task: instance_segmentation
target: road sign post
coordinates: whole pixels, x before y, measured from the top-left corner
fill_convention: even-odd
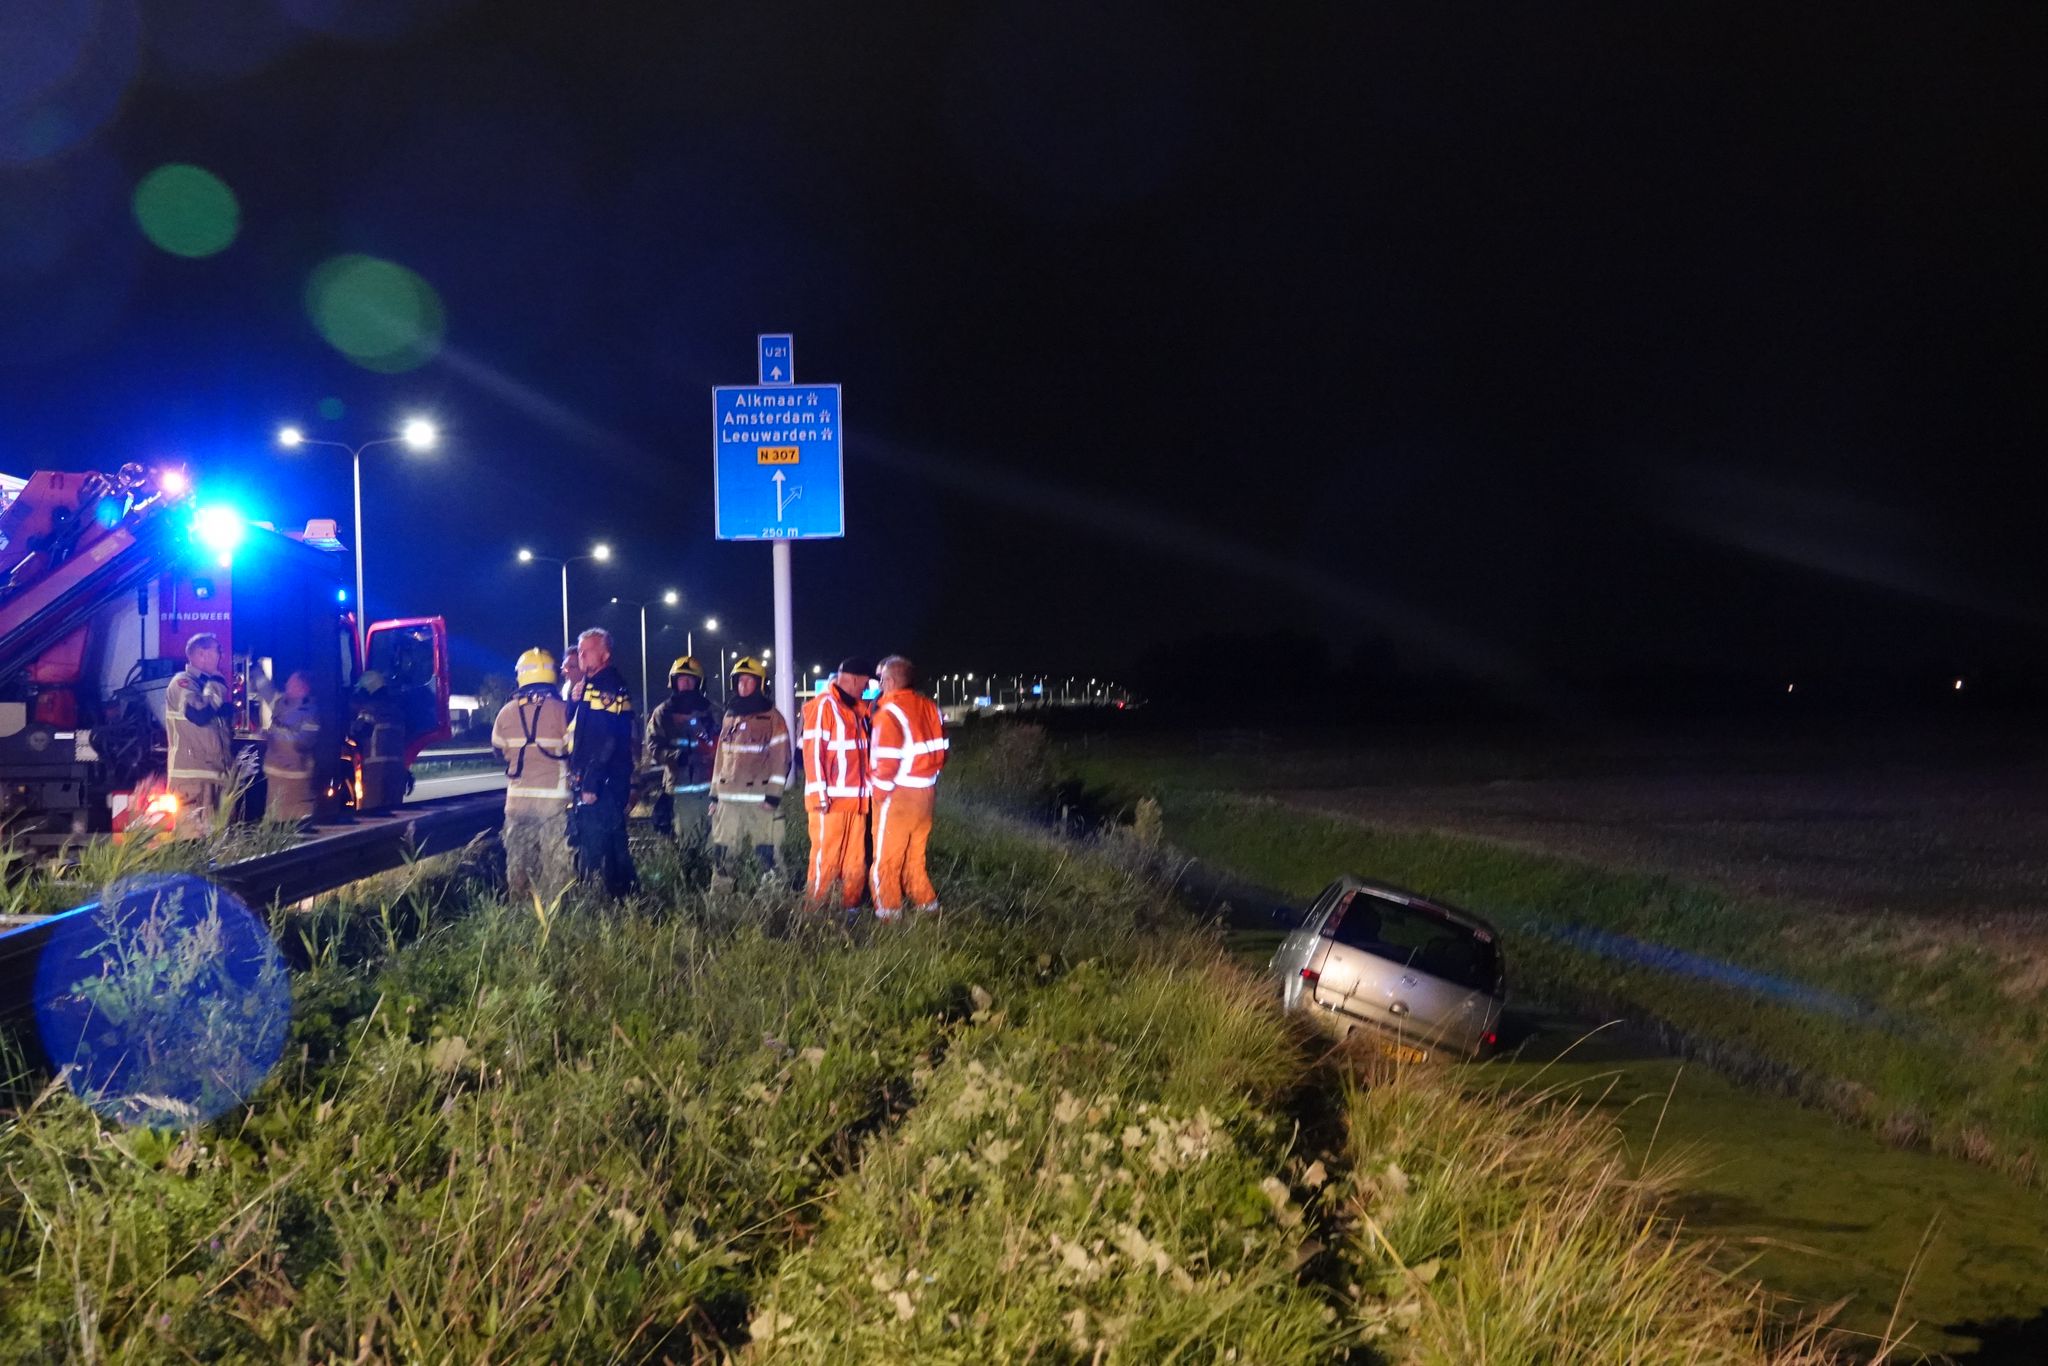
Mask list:
[[[841,398],[839,385],[799,385],[795,383],[792,334],[761,334],[757,339],[757,385],[713,388],[715,536],[722,540],[766,540],[771,543],[774,598],[775,705],[797,734],[790,541],[844,537]]]

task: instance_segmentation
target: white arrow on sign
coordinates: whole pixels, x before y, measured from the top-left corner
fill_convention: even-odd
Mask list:
[[[787,505],[800,499],[803,492],[801,485],[785,489],[785,474],[781,471],[777,471],[771,476],[776,485],[777,507],[777,520],[780,524],[784,519],[784,512]]]
[[[782,376],[782,368],[778,365],[770,369],[770,376],[771,380],[779,381]]]

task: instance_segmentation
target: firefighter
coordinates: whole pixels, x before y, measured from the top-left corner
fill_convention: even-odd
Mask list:
[[[812,851],[806,894],[814,909],[826,906],[834,882],[840,885],[841,904],[848,912],[858,907],[865,885],[867,821],[870,799],[867,765],[870,714],[863,697],[875,668],[870,661],[854,657],[843,660],[832,678],[803,709],[801,739],[805,771],[805,799]]]
[[[718,737],[710,788],[714,886],[730,886],[736,859],[750,849],[764,870],[773,870],[785,822],[780,809],[792,760],[788,726],[767,692],[765,665],[751,657],[742,657],[733,663],[728,681],[732,696]]]
[[[174,827],[177,838],[202,838],[209,834],[224,791],[228,787],[232,748],[232,712],[227,681],[219,672],[221,652],[218,635],[203,632],[186,641],[186,668],[173,677],[166,692],[165,705],[168,740],[168,788],[178,801]]]
[[[303,670],[290,673],[283,690],[272,699],[262,767],[268,791],[265,815],[269,820],[298,823],[309,821],[315,813],[315,749],[321,727],[318,710],[311,693],[311,680]],[[269,691],[268,678],[259,674]]]
[[[501,839],[506,853],[508,891],[521,899],[534,894],[553,902],[576,878],[568,838],[569,784],[567,770],[569,708],[559,694],[556,661],[551,652],[537,647],[520,654],[515,666],[516,691],[495,717],[491,742],[506,765],[507,789]]]
[[[360,762],[361,781],[356,804],[358,815],[386,812],[403,801],[405,785],[404,722],[400,706],[381,672],[372,668],[361,675],[357,685],[350,736],[355,741]]]
[[[871,775],[875,806],[872,888],[876,917],[886,921],[900,917],[907,897],[919,911],[937,912],[938,898],[926,870],[926,847],[932,825],[937,783],[949,746],[940,709],[931,698],[915,690],[915,668],[907,658],[892,655],[877,666],[882,692],[873,705]]]
[[[640,738],[631,698],[623,677],[611,661],[612,641],[608,630],[593,628],[582,633],[577,642],[583,678],[570,722],[571,840],[579,876],[586,881],[602,881],[609,895],[621,897],[635,889],[637,880],[627,841],[626,821]]]
[[[703,841],[714,748],[720,735],[720,716],[703,689],[703,670],[697,659],[686,655],[675,660],[669,672],[670,693],[648,717],[646,740],[651,759],[663,770],[663,792],[655,802],[654,821],[656,828],[670,835],[680,830],[683,842],[695,846]]]

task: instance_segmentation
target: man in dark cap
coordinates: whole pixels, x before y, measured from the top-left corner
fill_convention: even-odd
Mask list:
[[[858,908],[865,884],[867,859],[867,824],[871,798],[868,764],[870,710],[863,697],[875,672],[871,660],[849,656],[802,711],[801,738],[811,850],[807,897],[814,909],[827,907],[834,882],[840,885],[840,906],[849,912]]]

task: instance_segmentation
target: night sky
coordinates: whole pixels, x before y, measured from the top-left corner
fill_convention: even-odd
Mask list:
[[[149,0],[54,0],[0,11],[0,470],[181,458],[257,518],[348,517],[347,458],[275,451],[276,426],[365,441],[424,411],[447,431],[438,455],[375,452],[365,470],[372,614],[442,612],[458,641],[461,684],[559,633],[555,571],[514,564],[518,545],[559,556],[608,538],[619,562],[574,571],[579,625],[613,592],[653,598],[672,585],[756,649],[770,637],[768,548],[711,539],[709,386],[752,380],[756,332],[794,331],[799,379],[846,386],[848,539],[795,547],[800,662],[902,649],[933,668],[1113,675],[1187,639],[1301,632],[1392,670],[1463,673],[1534,694],[1605,678],[1856,670],[2048,674],[2048,345],[2048,5],[1615,4],[534,3],[529,0]],[[394,374],[368,370],[328,344],[307,312],[308,279],[349,252],[400,263],[432,287],[446,333]],[[166,162],[201,165],[233,189],[241,222],[227,250],[188,259],[150,244],[130,207],[136,184]],[[1263,687],[1264,661],[1223,656],[1200,685]]]

